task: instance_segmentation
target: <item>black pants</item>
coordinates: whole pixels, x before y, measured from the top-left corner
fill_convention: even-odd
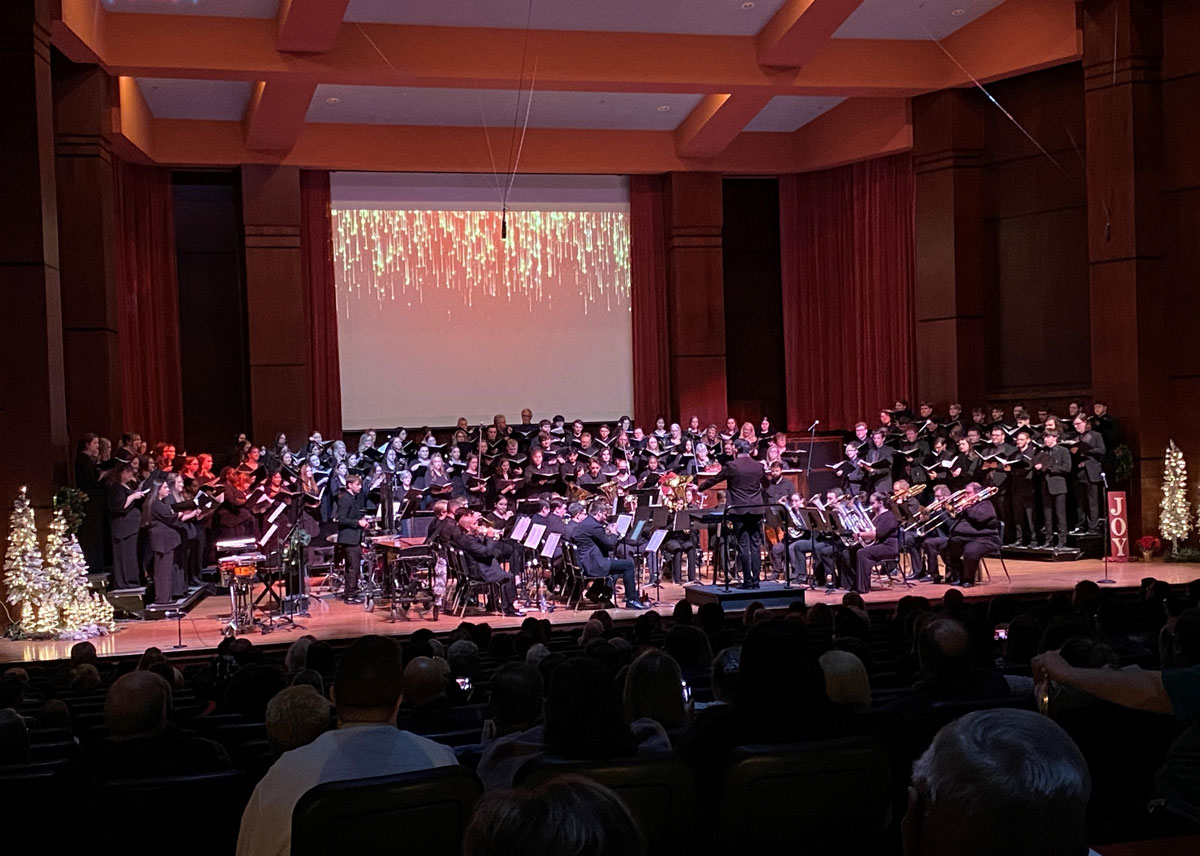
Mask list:
[[[1080,469],[1076,487],[1078,518],[1077,522],[1080,527],[1086,525],[1089,532],[1099,531],[1101,514],[1099,506],[1100,496],[1100,483],[1088,481],[1086,474]]]
[[[139,587],[140,581],[138,554],[138,534],[134,534],[121,539],[113,539],[113,584],[115,589],[125,589]]]
[[[636,600],[638,596],[635,568],[633,560],[614,558],[602,559],[602,571],[607,571],[595,575],[587,574],[594,579],[606,579],[609,586],[615,590],[615,581],[618,576],[622,578],[624,586],[624,596],[626,600]]]
[[[1015,488],[1013,494],[1014,541],[1024,544],[1036,542],[1037,538],[1035,520],[1036,504],[1032,485]]]
[[[1052,494],[1043,485],[1042,492],[1042,497],[1044,516],[1044,526],[1043,535],[1048,547],[1057,543],[1058,546],[1066,547],[1067,517],[1066,511],[1067,505],[1066,493]]]
[[[965,538],[955,537],[949,540],[945,553],[948,578],[962,582],[975,583],[978,579],[980,560],[988,554],[994,554],[999,548],[998,541],[990,538],[969,537]]]
[[[925,536],[922,540],[922,550],[924,554],[924,572],[936,581],[940,579],[939,568],[939,559],[948,542],[948,537],[936,531]]]
[[[697,545],[689,533],[677,531],[671,533],[664,541],[662,547],[663,562],[670,570],[673,581],[677,583],[682,582],[682,558],[686,555],[688,567],[688,582],[697,580],[699,561],[699,551]]]
[[[732,525],[732,535],[738,547],[738,569],[742,576],[744,584],[758,583],[761,573],[761,547],[762,543],[761,522],[761,514],[736,514],[728,517]]]
[[[802,583],[807,575],[807,554],[811,553],[813,557],[813,580],[816,585],[823,586],[831,584],[835,575],[834,557],[835,553],[833,545],[825,541],[806,537],[793,540],[785,546],[792,564],[791,573],[793,578]]]
[[[337,543],[335,547],[334,564],[343,563],[345,579],[344,596],[349,597],[357,596],[359,592],[359,585],[362,549],[361,544],[345,544]]]
[[[164,553],[154,552],[153,557],[153,576],[155,595],[155,602],[160,604],[172,602],[176,583],[177,570],[174,550]]]
[[[871,575],[873,567],[889,560],[898,560],[898,550],[894,544],[872,544],[859,549],[855,561],[855,571],[854,590],[865,593],[870,591]]]
[[[514,574],[505,570],[494,560],[488,565],[482,565],[479,572],[480,578],[486,582],[499,584],[502,605],[505,610],[511,609],[516,599],[517,593]]]

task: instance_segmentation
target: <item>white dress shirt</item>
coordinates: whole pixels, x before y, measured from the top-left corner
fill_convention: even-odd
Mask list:
[[[289,856],[293,810],[300,797],[315,786],[322,783],[396,774],[458,764],[453,749],[387,724],[371,723],[350,723],[323,734],[311,743],[285,753],[272,766],[256,787],[243,814],[236,853],[240,856]]]

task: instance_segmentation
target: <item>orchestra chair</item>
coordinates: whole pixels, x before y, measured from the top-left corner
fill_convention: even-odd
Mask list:
[[[362,854],[397,852],[398,842],[403,841],[403,851],[430,856],[459,856],[463,834],[483,789],[478,777],[471,771],[460,766],[447,766],[401,774],[320,784],[305,793],[296,804],[292,815],[291,856],[358,856]]]
[[[573,598],[575,603],[575,611],[579,610],[582,603],[586,581],[578,557],[577,545],[568,541],[562,541],[562,553],[564,565],[565,581],[563,595],[566,607],[570,609]]]
[[[584,776],[614,791],[623,801],[636,821],[647,843],[647,852],[666,856],[690,852],[695,844],[688,833],[694,828],[695,786],[691,769],[683,762],[671,757],[621,759],[604,762],[558,759],[543,757],[526,762],[516,774],[514,785],[523,788],[536,787],[562,775],[571,774]]]
[[[454,600],[449,611],[452,615],[454,606],[459,605],[459,618],[463,617],[468,604],[480,593],[484,593],[495,605],[500,603],[500,588],[498,583],[492,583],[470,577],[465,556],[460,549],[452,545],[446,545],[448,572],[455,577],[455,591]]]
[[[986,577],[989,585],[991,581],[991,576],[986,561],[987,558],[995,558],[999,559],[1002,569],[1006,576],[1009,586],[1012,582],[1011,577],[1007,569],[1002,550],[1003,550],[1005,526],[1004,521],[998,521],[1000,546],[980,559],[980,569]]]
[[[241,816],[253,789],[251,782],[241,770],[228,770],[200,774],[112,780],[102,784],[96,797],[97,817],[123,817],[132,805],[138,807],[138,841],[162,842],[163,849],[171,849],[167,842],[186,843],[186,852],[232,853],[236,848]],[[189,810],[203,810],[205,821],[186,825],[186,830],[180,827],[180,813]]]
[[[718,852],[782,853],[800,850],[807,855],[853,856],[879,853],[891,818],[891,772],[885,745],[876,737],[853,737],[804,744],[740,746],[733,751],[717,805]]]
[[[897,576],[909,590],[913,587],[907,576],[902,570],[899,557],[896,559],[887,559],[874,566],[874,571],[877,576],[881,578],[881,581],[886,582],[889,588],[894,587]]]

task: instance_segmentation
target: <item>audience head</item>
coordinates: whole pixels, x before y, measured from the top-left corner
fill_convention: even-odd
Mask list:
[[[160,676],[147,670],[138,670],[119,677],[109,689],[105,700],[104,719],[113,740],[124,740],[151,736],[161,733],[167,724],[172,692],[169,684]]]
[[[74,667],[69,674],[69,688],[76,697],[91,695],[100,687],[101,677],[97,668],[90,663],[84,662]]]
[[[294,675],[307,667],[306,661],[308,649],[316,639],[310,635],[305,635],[295,640],[288,648],[284,662],[287,673]]]
[[[826,693],[830,701],[854,710],[864,710],[870,707],[871,701],[870,683],[865,666],[859,657],[852,653],[840,650],[833,650],[823,653],[818,659],[823,672]]]
[[[446,652],[446,658],[449,664],[451,674],[455,677],[474,677],[479,670],[479,647],[475,642],[468,640],[458,640],[449,646]]]
[[[580,760],[603,760],[632,755],[636,747],[635,740],[622,714],[621,701],[614,684],[613,675],[606,666],[591,658],[577,657],[564,661],[553,670],[545,706],[545,744],[548,755]]]
[[[533,727],[541,717],[542,711],[544,687],[542,677],[537,667],[526,663],[507,663],[494,670],[490,684],[489,712],[498,736],[523,731]]]
[[[333,705],[311,686],[302,684],[288,687],[277,693],[269,702],[265,711],[266,734],[272,749],[277,755],[308,744],[332,727]]]
[[[588,643],[595,639],[603,638],[605,631],[604,625],[599,621],[593,618],[586,622],[579,638],[579,645],[586,647]]]
[[[693,621],[693,607],[687,600],[681,599],[675,605],[672,612],[672,618],[675,624],[680,625],[690,625]]]
[[[477,805],[471,822],[466,831],[462,847],[463,856],[510,856],[515,853],[544,854],[563,854],[567,856],[645,856],[646,844],[628,808],[612,790],[582,776],[564,775],[531,789],[495,791],[484,796]]]
[[[743,642],[740,663],[739,688],[737,703],[753,711],[772,711],[793,713],[822,707],[826,701],[823,676],[817,657],[810,647],[806,628],[802,623],[785,621],[769,621],[750,628]]]
[[[963,624],[953,618],[936,618],[928,623],[918,636],[918,655],[921,668],[926,677],[942,684],[952,684],[965,680],[974,667],[974,652],[971,636]]]
[[[74,644],[70,651],[70,662],[72,666],[76,666],[86,663],[97,667],[99,663],[95,646],[91,642],[85,641]]]
[[[325,692],[324,677],[318,672],[311,669],[301,669],[292,677],[291,686],[307,686],[311,687],[319,694],[323,696]]]
[[[0,766],[12,764],[23,764],[29,760],[29,739],[28,730],[24,719],[14,708],[1,708],[0,713]]]
[[[717,600],[702,604],[696,611],[696,622],[702,631],[711,636],[716,636],[724,629],[725,615],[723,607]]]
[[[269,701],[280,691],[287,687],[289,683],[281,669],[275,665],[250,663],[240,668],[231,677],[224,693],[223,706],[226,711],[239,713],[249,721],[263,721]]]
[[[1086,853],[1085,817],[1091,786],[1087,765],[1069,735],[1050,719],[1026,710],[996,709],[967,714],[942,728],[927,751],[914,765],[908,809],[902,826],[905,856],[936,854],[940,856],[1075,856]]]
[[[324,676],[334,675],[336,667],[336,658],[333,646],[328,642],[319,640],[309,644],[304,661],[304,667],[315,671]]]
[[[336,707],[340,722],[395,722],[403,685],[403,671],[400,648],[392,639],[370,635],[356,640],[343,654],[337,668],[335,682],[330,691],[330,697]]]
[[[649,650],[637,657],[631,665],[625,679],[623,703],[625,720],[629,722],[644,718],[653,719],[669,730],[681,727],[686,719],[686,711],[683,696],[683,680],[680,668],[673,658],[657,650]]]
[[[416,708],[445,697],[447,684],[442,664],[429,657],[420,656],[411,660],[403,670],[404,700],[409,707]]]

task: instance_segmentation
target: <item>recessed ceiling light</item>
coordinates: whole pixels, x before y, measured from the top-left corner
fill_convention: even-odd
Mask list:
[[[658,112],[667,112],[671,109],[669,105],[660,105],[657,109]]]
[[[326,99],[326,104],[335,104],[339,103],[340,99],[335,96],[331,96]]]
[[[741,8],[744,10],[751,10],[755,8],[755,3],[750,0],[746,0],[748,1],[741,4]]]
[[[966,9],[962,8],[952,10],[951,14],[954,16],[961,16],[966,13]]]

